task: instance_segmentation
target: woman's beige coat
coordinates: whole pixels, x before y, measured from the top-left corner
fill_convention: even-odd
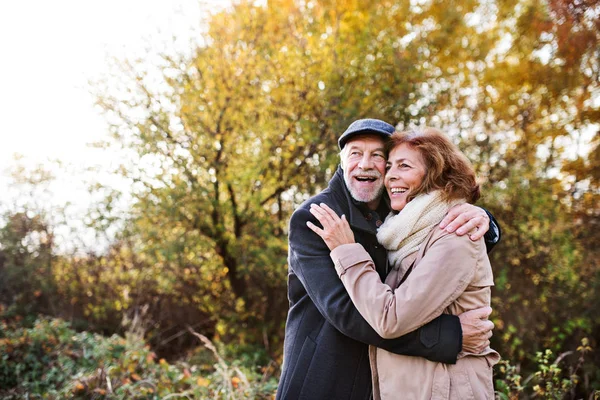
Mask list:
[[[339,246],[330,253],[336,269],[353,302],[363,317],[384,338],[395,338],[412,331],[443,313],[458,315],[462,312],[490,305],[490,288],[493,284],[493,277],[483,238],[475,243],[466,235],[449,234],[436,227],[424,240],[419,251],[408,256],[402,262],[404,268],[394,268],[382,283],[367,252],[358,243]],[[423,358],[398,355],[371,346],[369,350],[373,381],[374,399],[493,399],[492,366],[499,361],[500,355],[489,347],[479,355],[460,353],[456,365],[432,362]],[[407,269],[414,265],[403,283],[399,271]]]

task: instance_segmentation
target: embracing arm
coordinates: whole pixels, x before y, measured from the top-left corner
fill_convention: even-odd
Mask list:
[[[448,363],[454,363],[462,345],[462,339],[459,319],[455,316],[443,315],[416,331],[411,332],[399,338],[387,340],[382,338],[364,319],[353,304],[347,292],[339,278],[329,255],[330,251],[324,241],[307,227],[307,221],[317,222],[307,209],[299,209],[294,213],[290,222],[289,251],[290,256],[289,261],[290,268],[300,281],[314,304],[326,320],[342,333],[356,340],[379,347],[398,354],[424,357],[430,360]]]
[[[330,254],[335,263],[337,271],[353,302],[359,311],[376,332],[385,338],[397,337],[417,328],[438,316],[456,299],[462,294],[475,275],[477,264],[477,253],[483,244],[481,240],[474,243],[467,238],[461,238],[452,234],[445,233],[426,251],[424,256],[414,268],[404,283],[394,290],[380,280],[368,253],[359,244],[348,244],[336,247]]]
[[[472,205],[468,203],[464,203],[451,208],[446,216],[440,223],[440,228],[445,230],[450,233],[455,232],[460,236],[468,233],[471,240],[476,241],[484,237],[488,254],[501,239],[501,230],[498,222],[490,212],[485,209]]]

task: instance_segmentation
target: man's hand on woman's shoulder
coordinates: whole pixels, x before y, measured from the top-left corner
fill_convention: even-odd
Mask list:
[[[456,205],[450,209],[446,216],[439,225],[441,229],[445,229],[448,233],[456,232],[457,235],[461,236],[468,233],[471,240],[476,241],[480,239],[489,229],[490,220],[488,214],[481,208],[468,203],[464,203],[459,205]]]

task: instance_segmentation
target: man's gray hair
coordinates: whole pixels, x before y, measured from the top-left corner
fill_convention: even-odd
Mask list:
[[[340,161],[340,165],[342,169],[343,170],[345,166],[344,163],[348,152],[349,146],[343,146],[345,147],[341,149],[339,153]]]

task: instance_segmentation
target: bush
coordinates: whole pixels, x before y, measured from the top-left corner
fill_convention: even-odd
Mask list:
[[[191,365],[183,361],[172,365],[162,358],[158,360],[155,354],[136,332],[129,332],[125,338],[115,335],[107,337],[86,332],[75,332],[67,322],[57,319],[39,318],[32,327],[24,327],[17,321],[10,322],[2,321],[0,327],[0,397],[7,400],[27,398],[34,399],[134,399],[185,398],[241,399],[246,398],[265,399],[273,397],[277,384],[268,367],[262,374],[256,367],[227,361],[218,353],[214,345],[204,336],[197,334],[213,357],[212,364]]]
[[[582,382],[582,375],[586,377],[582,370],[592,349],[587,338],[583,338],[576,351],[568,351],[561,354],[556,358],[550,349],[535,354],[535,358],[537,370],[523,380],[518,367],[503,359],[496,368],[496,388],[497,398],[503,400],[529,398],[556,399],[556,400],[581,398],[577,395],[577,387],[580,383],[587,387],[588,382]],[[595,391],[594,399],[600,398],[600,391]],[[585,387],[584,392],[590,392],[594,389]]]
[[[266,354],[251,348],[240,349],[220,343],[213,343],[206,337],[189,329],[189,334],[204,344],[182,361],[171,363],[157,357],[142,338],[142,333],[134,320],[124,338],[116,335],[109,337],[91,333],[74,331],[68,323],[59,319],[39,318],[31,327],[25,326],[22,320],[0,320],[0,398],[7,400],[23,399],[191,399],[273,399],[277,386],[277,366],[272,362],[265,364]],[[556,357],[549,349],[535,355],[536,371],[523,379],[519,366],[505,360],[495,367],[495,382],[497,399],[568,399],[581,398],[576,394],[578,386],[584,392],[600,396],[600,392],[587,386],[584,368],[591,351],[588,340],[584,339],[576,350],[565,352]]]

